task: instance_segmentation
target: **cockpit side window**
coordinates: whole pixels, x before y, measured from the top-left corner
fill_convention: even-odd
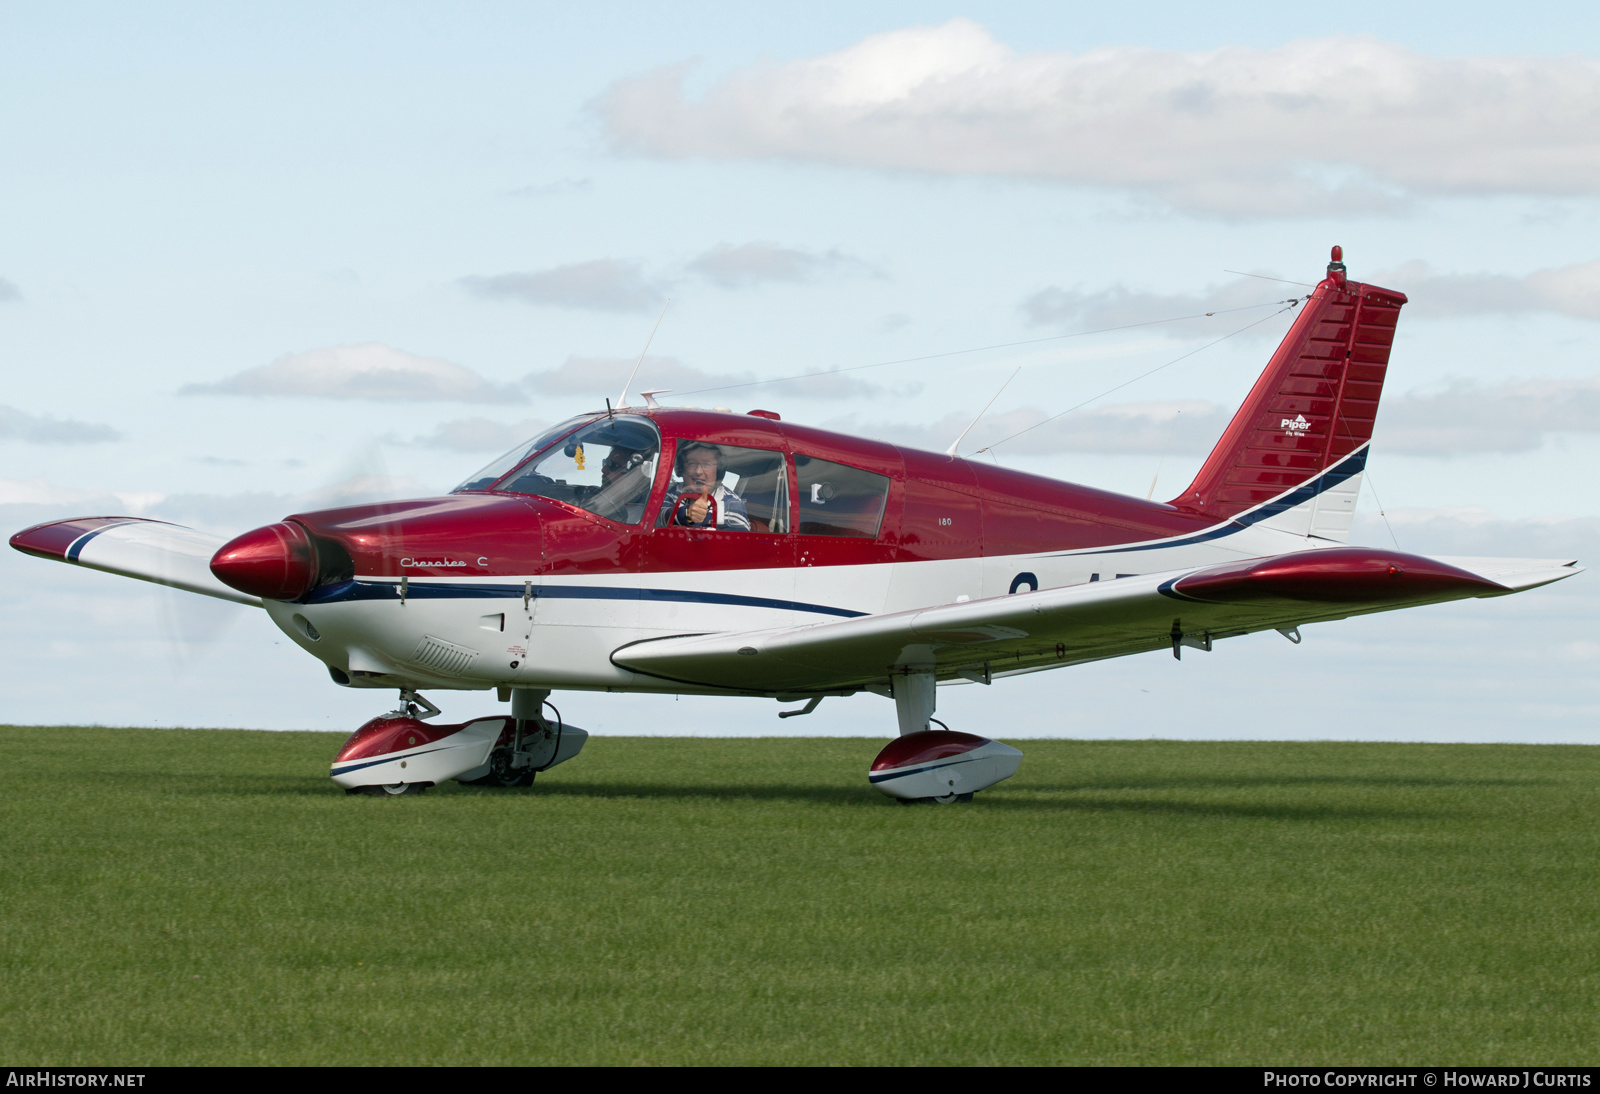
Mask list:
[[[627,415],[618,415],[591,422],[511,475],[494,490],[544,497],[563,502],[619,523],[641,524],[656,470],[661,444],[659,433],[649,419]]]
[[[677,442],[672,477],[656,525],[781,534],[789,532],[789,494],[786,462],[783,452],[685,439]]]
[[[800,454],[795,457],[797,471],[799,522],[800,535],[823,535],[874,539],[880,530],[890,483],[886,476]]]

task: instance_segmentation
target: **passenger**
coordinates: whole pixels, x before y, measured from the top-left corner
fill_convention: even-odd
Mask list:
[[[691,442],[679,448],[676,460],[676,470],[681,480],[671,483],[662,509],[674,525],[688,527],[712,527],[733,531],[751,531],[751,526],[745,501],[721,482],[725,471],[725,458],[720,446],[703,442]]]

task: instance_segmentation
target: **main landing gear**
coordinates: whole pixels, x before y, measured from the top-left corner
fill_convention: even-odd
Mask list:
[[[365,724],[346,741],[333,761],[330,777],[350,793],[396,796],[419,793],[440,782],[455,778],[467,785],[502,788],[531,786],[536,772],[576,756],[587,739],[586,731],[564,724],[545,690],[513,689],[513,717],[497,716],[454,725],[429,725],[426,720],[437,716],[441,710],[411,689],[402,689],[400,707]],[[545,706],[555,715],[553,721],[543,716]]]
[[[900,736],[880,751],[869,769],[868,778],[874,787],[905,805],[927,802],[946,804],[971,801],[974,794],[1012,776],[1018,767],[1023,753],[1012,747],[980,736],[952,731],[934,717],[936,678],[931,671],[910,671],[891,678]]]

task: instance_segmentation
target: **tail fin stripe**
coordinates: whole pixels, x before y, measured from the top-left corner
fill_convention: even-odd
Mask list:
[[[1206,542],[1233,535],[1251,526],[1268,520],[1315,498],[1364,472],[1370,448],[1369,442],[1361,442],[1360,446],[1321,474],[1251,509],[1230,518],[1221,525],[1193,535],[1115,548],[1097,548],[1080,552],[1062,552],[1066,554],[1084,553],[1111,554],[1157,550]]]

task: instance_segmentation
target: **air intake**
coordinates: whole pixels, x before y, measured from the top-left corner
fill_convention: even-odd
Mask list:
[[[452,675],[462,675],[478,657],[477,651],[444,640],[430,635],[425,635],[419,643],[411,658],[412,662],[434,671]]]

